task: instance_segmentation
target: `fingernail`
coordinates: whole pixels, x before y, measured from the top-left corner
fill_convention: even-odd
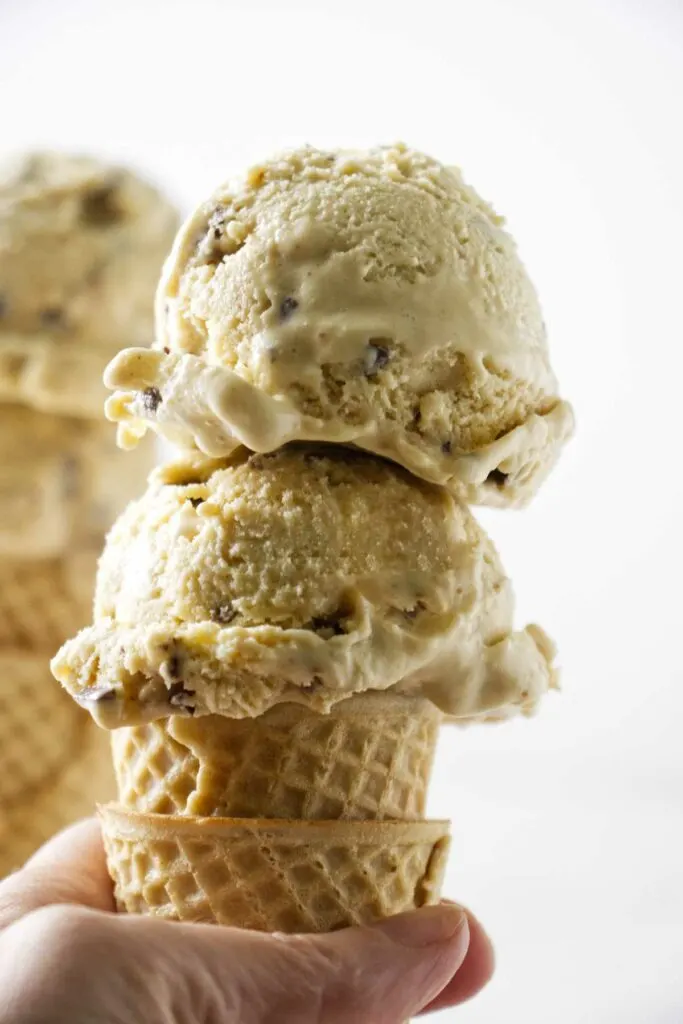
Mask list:
[[[408,948],[421,948],[448,941],[461,931],[467,928],[467,918],[462,908],[456,905],[439,905],[403,914],[374,923],[372,927],[380,931],[393,941]]]

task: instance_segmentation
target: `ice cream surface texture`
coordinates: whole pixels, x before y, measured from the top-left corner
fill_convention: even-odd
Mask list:
[[[161,265],[177,226],[176,212],[164,197],[130,171],[84,157],[44,151],[14,158],[0,165],[0,401],[26,402],[39,410],[100,419],[105,392],[100,379],[107,361],[125,345],[149,345],[153,333],[152,298]]]
[[[216,457],[228,455],[240,445],[265,453],[296,439],[351,444],[389,458],[423,479],[442,484],[463,500],[504,506],[524,503],[534,493],[573,428],[572,409],[560,398],[548,355],[545,328],[537,296],[503,222],[455,170],[402,145],[361,152],[323,152],[309,147],[281,155],[222,187],[190,217],[178,235],[158,289],[156,351],[126,350],[110,364],[105,383],[119,390],[108,400],[108,416],[119,423],[121,443],[130,447],[149,425],[175,443]]]
[[[463,721],[531,711],[553,681],[553,646],[538,626],[512,633],[512,594],[494,548],[467,509],[443,489],[414,478],[395,464],[339,446],[292,445],[270,455],[253,455],[242,449],[226,460],[175,462],[155,472],[146,495],[129,506],[111,531],[99,567],[94,624],[66,643],[53,661],[54,674],[101,725],[112,728],[175,715],[222,714],[232,718],[253,717],[281,702],[298,702],[323,712],[347,696],[370,690],[390,690],[427,697],[447,716]]]

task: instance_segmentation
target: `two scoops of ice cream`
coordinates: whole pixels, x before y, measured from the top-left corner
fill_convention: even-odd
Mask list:
[[[514,632],[512,592],[494,547],[469,511],[468,504],[521,505],[534,494],[572,430],[572,409],[558,396],[536,294],[501,220],[453,170],[401,145],[360,153],[301,150],[282,155],[221,188],[189,218],[177,237],[158,286],[156,345],[122,351],[107,368],[107,416],[118,423],[121,445],[132,448],[150,427],[180,450],[176,459],[153,473],[145,494],[127,508],[109,535],[99,568],[94,623],[65,644],[52,663],[55,676],[101,725],[112,730],[120,801],[102,810],[105,842],[120,907],[172,917],[292,931],[324,930],[436,901],[447,850],[448,823],[424,821],[425,797],[438,729],[443,722],[491,721],[532,712],[555,680],[552,643],[537,625]]]

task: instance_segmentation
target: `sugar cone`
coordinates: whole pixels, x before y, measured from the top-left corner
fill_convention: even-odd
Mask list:
[[[0,656],[0,878],[19,867],[46,839],[77,818],[92,814],[96,803],[113,795],[114,783],[107,737],[50,679],[47,656],[29,655],[24,652],[2,652]]]
[[[68,558],[3,560],[0,569],[0,877],[20,866],[46,839],[76,818],[93,813],[95,804],[113,793],[113,779],[106,736],[51,678],[49,662],[56,646],[87,621],[96,559],[93,551],[83,550]]]
[[[177,920],[209,922],[266,931],[321,932],[362,923],[437,902],[448,848],[448,824],[444,822],[310,822],[187,817],[135,813],[110,805],[100,808],[105,846],[119,909]]]
[[[0,567],[0,649],[40,651],[45,653],[45,663],[49,678],[48,660],[63,641],[88,621],[96,566],[96,553],[83,552],[70,558],[34,559],[15,560],[3,558]],[[54,688],[54,683],[47,682],[48,687]]]
[[[439,712],[427,701],[390,694],[366,694],[342,702],[328,714],[319,714],[293,703],[277,706],[258,718],[234,720],[215,715],[196,719],[176,717],[138,727],[116,730],[112,735],[112,746],[121,806],[150,813],[229,817],[319,820],[420,820],[424,817],[425,801],[440,720]]]

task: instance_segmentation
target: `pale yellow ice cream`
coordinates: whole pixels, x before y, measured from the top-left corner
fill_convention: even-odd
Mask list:
[[[571,408],[560,399],[548,356],[545,328],[537,296],[500,217],[464,181],[460,173],[401,145],[362,153],[324,152],[309,148],[281,155],[222,187],[190,217],[178,235],[157,293],[157,351],[130,350],[119,355],[109,367],[105,383],[120,390],[108,401],[108,417],[120,423],[120,442],[130,448],[149,425],[175,444],[223,457],[240,445],[264,453],[295,439],[352,444],[387,457],[424,479],[444,484],[463,500],[506,506],[523,503],[534,493],[573,428]]]
[[[83,157],[48,152],[25,154],[0,165],[0,401],[24,402],[46,411],[99,419],[105,394],[100,378],[108,360],[125,345],[149,345],[153,332],[153,295],[163,261],[177,227],[177,213],[160,193],[128,170]]]
[[[354,692],[390,689],[427,696],[445,714],[459,720],[503,717],[518,711],[530,713],[554,679],[552,645],[539,626],[512,633],[513,596],[493,546],[467,510],[442,489],[420,481],[389,462],[339,447],[293,446],[269,455],[250,455],[243,449],[226,461],[174,463],[156,472],[144,497],[130,505],[111,531],[100,563],[93,625],[65,644],[52,663],[53,672],[78,702],[88,708],[100,725],[111,728],[175,714],[218,713],[237,718],[258,715],[279,702],[295,701],[323,711]]]
[[[129,500],[138,493],[153,465],[153,453],[148,445],[141,446],[132,456],[116,448],[107,421],[47,414],[24,405],[0,403],[0,559],[41,559],[67,554],[74,561],[83,545],[100,548],[104,533]]]

